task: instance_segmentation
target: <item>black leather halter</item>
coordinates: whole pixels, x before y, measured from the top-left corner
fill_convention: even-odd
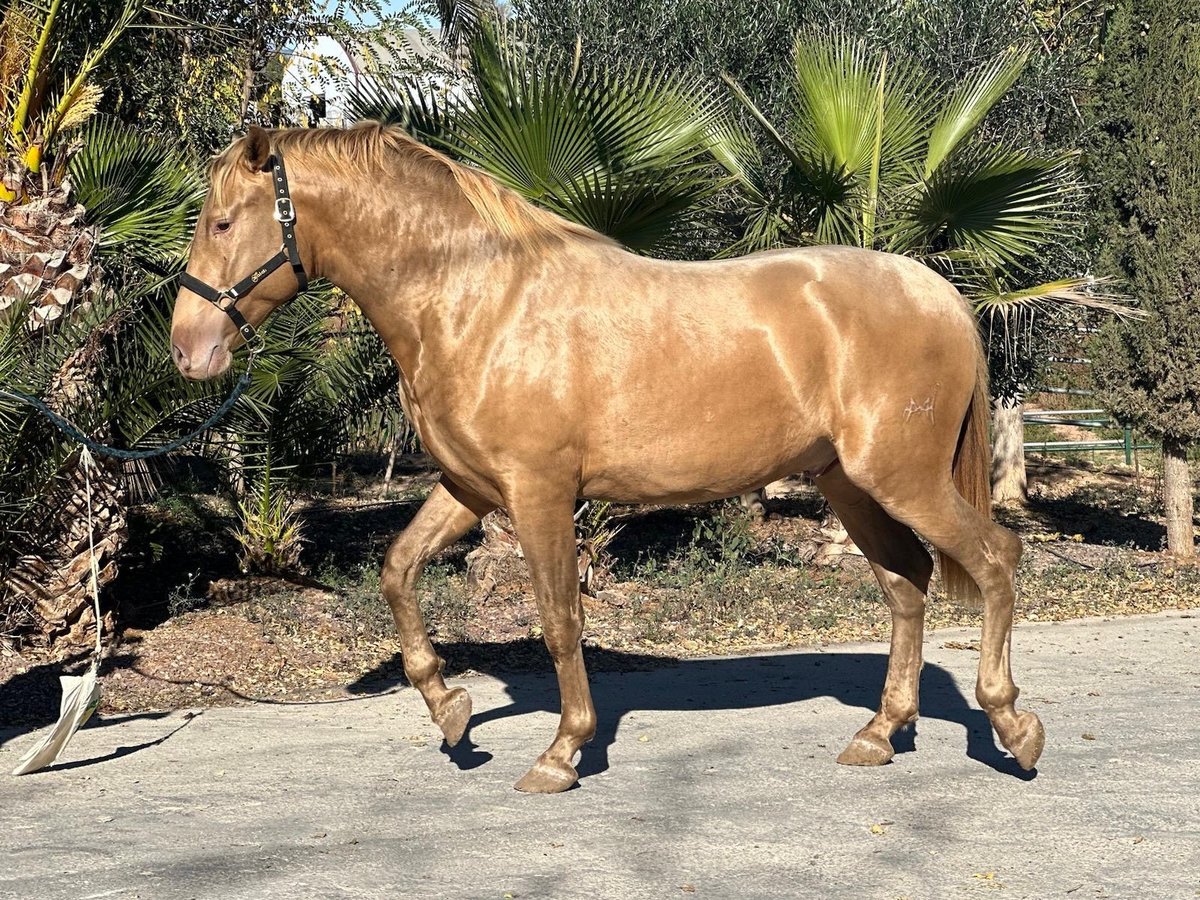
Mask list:
[[[247,345],[254,346],[258,338],[257,332],[236,307],[236,303],[265,278],[286,263],[290,263],[298,283],[297,290],[288,301],[308,289],[308,279],[299,255],[295,234],[296,214],[290,194],[282,156],[277,151],[267,159],[271,169],[274,194],[274,217],[281,225],[283,240],[281,249],[265,263],[232,287],[220,291],[186,272],[181,275],[181,285],[214,305],[231,318]]]

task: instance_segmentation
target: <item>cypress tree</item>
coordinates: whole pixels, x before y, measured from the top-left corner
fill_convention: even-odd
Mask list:
[[[1164,464],[1164,496],[1169,552],[1183,556],[1195,555],[1193,493],[1187,458],[1188,449],[1200,443],[1200,30],[1200,0],[1117,0],[1110,14],[1092,112],[1096,135],[1090,154],[1090,167],[1098,195],[1097,236],[1101,269],[1121,280],[1147,315],[1146,320],[1108,323],[1093,343],[1094,372],[1103,400],[1118,418],[1162,440]]]

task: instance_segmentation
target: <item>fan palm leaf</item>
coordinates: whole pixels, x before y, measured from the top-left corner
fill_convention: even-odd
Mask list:
[[[115,120],[100,117],[84,131],[81,148],[68,165],[77,197],[86,209],[90,220],[100,225],[100,250],[119,253],[136,263],[157,267],[181,263],[205,189],[193,165],[176,149],[161,139],[149,137]]]
[[[1061,238],[1074,219],[1066,201],[1079,189],[1073,174],[1075,154],[1035,155],[1020,149],[988,144],[963,149],[896,203],[896,215],[888,232],[888,248],[896,252],[912,253],[935,248],[970,252],[986,265],[1017,269],[1048,245]]]
[[[685,231],[689,217],[727,183],[715,161],[732,170],[740,158],[737,137],[716,88],[679,74],[662,74],[646,67],[599,71],[521,42],[515,34],[480,28],[472,44],[472,65],[462,84],[447,88],[429,80],[382,83],[361,88],[348,105],[354,115],[404,123],[413,135],[490,174],[526,198],[573,221],[594,228],[637,250],[668,250]]]

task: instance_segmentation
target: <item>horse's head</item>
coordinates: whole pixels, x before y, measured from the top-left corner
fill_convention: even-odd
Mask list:
[[[235,142],[212,166],[210,189],[195,229],[187,271],[193,282],[186,278],[174,306],[171,337],[173,358],[182,375],[199,381],[220,375],[229,368],[234,347],[243,337],[234,321],[238,312],[252,326],[258,326],[272,311],[296,294],[298,276],[288,264],[264,273],[264,264],[278,254],[291,226],[277,218],[277,192],[271,166],[272,152],[269,133],[253,126],[247,135]],[[221,293],[246,280],[247,286],[235,297],[201,297],[204,292]],[[233,317],[223,309],[236,299]]]

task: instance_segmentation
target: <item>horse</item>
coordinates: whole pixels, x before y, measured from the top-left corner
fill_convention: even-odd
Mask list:
[[[213,160],[184,281],[173,308],[171,338],[174,363],[188,379],[212,379],[228,370],[235,347],[305,283],[306,273],[329,280],[355,301],[399,364],[402,408],[443,475],[415,516],[386,552],[381,582],[399,634],[404,671],[451,747],[465,734],[473,707],[464,687],[447,688],[414,589],[426,563],[499,506],[508,510],[530,572],[545,641],[557,675],[562,710],[554,739],[515,786],[520,791],[554,793],[578,782],[574,762],[597,728],[581,644],[584,625],[573,514],[580,497],[638,504],[694,503],[737,496],[791,472],[808,472],[870,564],[892,614],[890,655],[879,710],[837,757],[839,764],[876,766],[892,759],[892,734],[917,718],[925,603],[935,565],[917,534],[936,549],[947,596],[983,609],[976,697],[1005,748],[1026,771],[1037,765],[1045,734],[1036,713],[1018,709],[1009,656],[1020,540],[993,521],[990,510],[987,370],[977,322],[955,287],[919,261],[866,249],[826,246],[770,251],[722,261],[667,261],[637,255],[596,232],[538,208],[494,179],[419,143],[396,127],[368,121],[346,129],[251,129]],[[233,293],[214,288],[254,271]],[[274,252],[272,266],[253,267]]]

